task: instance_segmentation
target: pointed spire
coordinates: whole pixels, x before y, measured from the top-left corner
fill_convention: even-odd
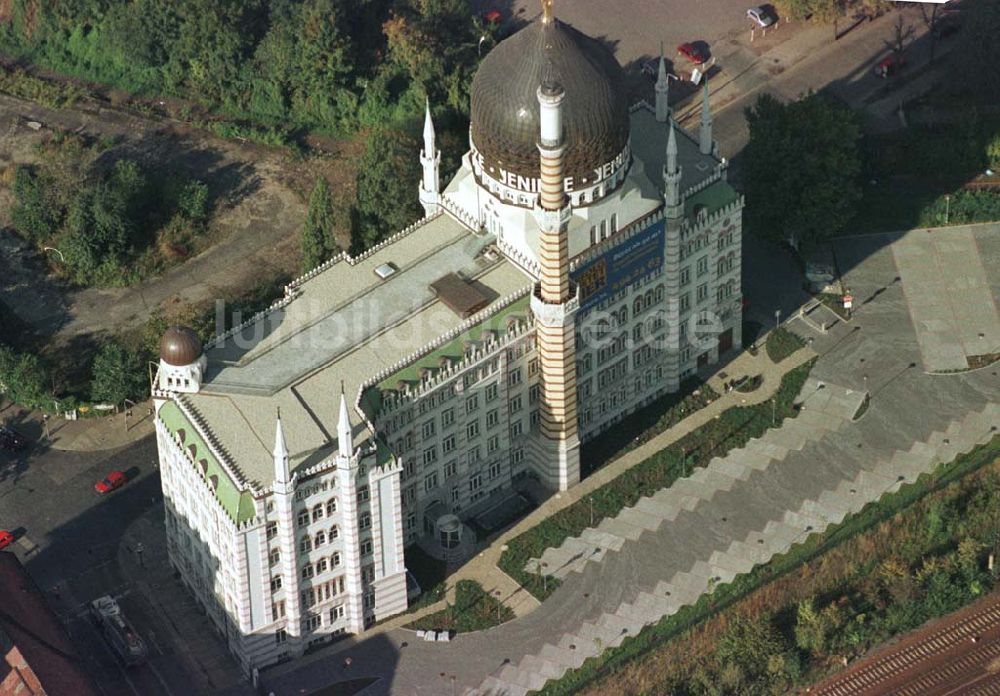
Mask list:
[[[669,75],[667,71],[664,56],[663,44],[661,41],[661,48],[658,69],[658,74],[655,86],[655,117],[658,122],[667,122],[670,113],[669,104]]]
[[[704,85],[703,92],[703,96],[699,134],[699,149],[702,154],[709,155],[713,153],[714,147],[712,140],[712,118],[710,108],[709,93],[709,89],[706,78]]]
[[[424,157],[434,157],[435,153],[435,133],[429,103],[429,97],[426,97],[425,120],[423,132],[424,146]]]
[[[553,5],[553,0],[541,0],[542,10],[542,24],[550,24],[554,18]]]
[[[275,468],[275,481],[282,483],[286,483],[290,480],[289,457],[282,425],[279,408],[277,412],[276,423],[275,443],[273,451],[273,456]]]
[[[352,455],[353,449],[352,432],[346,396],[343,382],[341,382],[341,396],[339,417],[338,424],[338,447],[340,455],[348,458]]]
[[[671,119],[669,126],[669,133],[666,151],[667,158],[665,170],[666,174],[675,174],[677,170],[677,156],[678,152],[675,133],[674,123]]]

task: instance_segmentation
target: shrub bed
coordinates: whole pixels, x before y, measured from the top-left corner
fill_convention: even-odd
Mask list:
[[[757,405],[730,408],[697,430],[688,434],[672,445],[651,456],[585,497],[570,505],[508,542],[508,549],[502,553],[497,565],[538,599],[545,599],[559,586],[558,580],[524,571],[528,559],[540,557],[546,548],[560,546],[567,538],[579,535],[583,530],[605,517],[613,517],[640,499],[670,485],[679,478],[688,475],[693,467],[703,466],[716,456],[742,446],[751,439],[762,435],[767,429],[796,414],[794,402],[806,380],[814,360],[787,372],[773,398]]]
[[[805,346],[805,342],[801,337],[782,327],[779,327],[770,333],[766,341],[766,348],[768,355],[773,362],[778,363],[786,358],[801,348]]]
[[[406,628],[417,630],[449,630],[458,633],[477,631],[495,626],[514,618],[514,612],[496,598],[485,592],[479,583],[469,580],[460,580],[456,585],[456,599],[454,604],[441,611],[422,617],[407,625]]]

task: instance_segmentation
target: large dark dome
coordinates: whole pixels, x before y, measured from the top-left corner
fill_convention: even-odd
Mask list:
[[[616,157],[626,146],[629,133],[629,117],[624,73],[611,52],[598,41],[555,19],[547,25],[538,19],[499,44],[486,56],[473,80],[471,99],[471,134],[474,145],[484,158],[487,172],[497,178],[496,166],[529,178],[539,177],[539,155],[536,144],[539,136],[539,110],[537,90],[543,79],[558,81],[565,89],[564,114],[565,176],[593,181],[593,171]]]
[[[160,342],[160,358],[169,365],[178,366],[185,366],[193,364],[199,360],[203,351],[202,343],[196,333],[190,328],[183,326],[171,326],[164,333]]]

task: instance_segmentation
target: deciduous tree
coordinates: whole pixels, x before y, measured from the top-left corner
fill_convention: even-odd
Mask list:
[[[799,246],[809,247],[844,230],[854,215],[861,193],[858,179],[861,167],[859,150],[860,128],[855,114],[848,108],[813,94],[785,105],[770,95],[764,95],[746,112],[750,135],[743,155],[748,224],[754,233]]]

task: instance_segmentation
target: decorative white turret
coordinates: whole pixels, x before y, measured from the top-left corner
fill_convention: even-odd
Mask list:
[[[276,422],[275,444],[273,450],[274,472],[274,482],[276,491],[280,486],[282,494],[291,490],[291,480],[289,458],[288,452],[286,444],[279,410],[277,415]]]
[[[429,103],[427,98],[423,134],[423,148],[420,154],[420,160],[423,172],[421,184],[419,190],[419,199],[427,216],[437,212],[440,201],[440,151],[436,149],[435,134]]]
[[[669,118],[670,114],[670,110],[668,98],[669,94],[669,76],[667,72],[663,52],[663,46],[661,41],[661,49],[658,70],[658,75],[655,87],[655,117],[657,122],[666,122]]]
[[[705,155],[713,155],[715,150],[712,138],[712,119],[709,100],[709,90],[707,78],[704,83],[703,96],[699,134],[699,148],[701,153]]]
[[[353,443],[352,432],[348,408],[344,388],[342,383],[341,392],[340,409],[338,423],[338,451],[340,456],[344,458],[351,459],[353,452]]]
[[[160,357],[155,388],[161,391],[180,393],[198,393],[207,368],[207,360],[200,339],[193,330],[185,326],[171,326],[164,332],[160,342]]]
[[[664,195],[668,218],[681,217],[681,205],[680,184],[682,175],[681,168],[676,161],[678,153],[675,132],[674,123],[671,119],[669,127],[669,133],[666,151],[666,161],[663,172],[664,186]]]

